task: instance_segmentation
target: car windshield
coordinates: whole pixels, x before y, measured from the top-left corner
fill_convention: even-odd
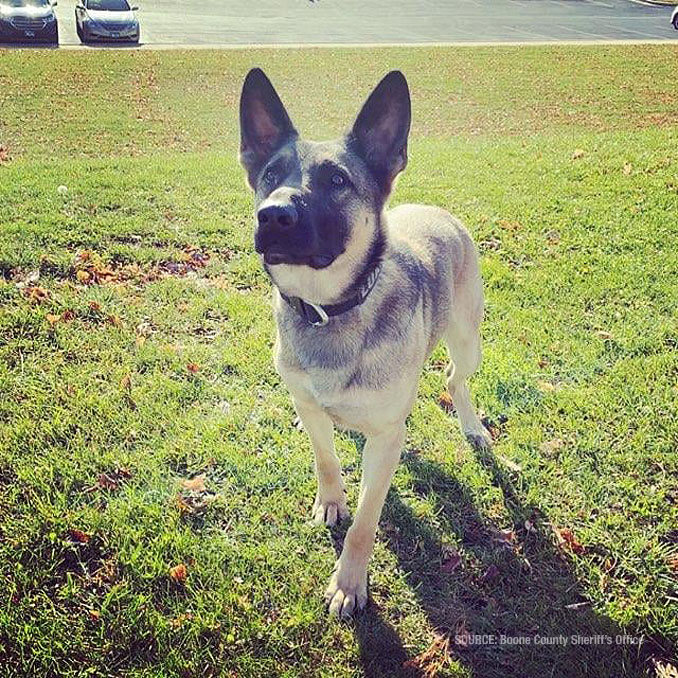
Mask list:
[[[41,8],[50,6],[50,0],[2,0],[0,4],[5,5],[11,7],[37,7]]]
[[[130,7],[127,0],[87,0],[87,8],[96,11],[129,11]]]

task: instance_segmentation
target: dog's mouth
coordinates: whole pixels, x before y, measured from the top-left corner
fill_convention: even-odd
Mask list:
[[[294,254],[273,249],[270,249],[263,252],[263,258],[265,263],[269,266],[284,264],[293,265],[305,265],[317,269],[325,268],[332,264],[335,258],[334,256],[327,254]]]

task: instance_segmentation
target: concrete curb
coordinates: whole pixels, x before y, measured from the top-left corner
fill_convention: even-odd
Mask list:
[[[203,44],[154,43],[135,46],[113,45],[100,45],[60,44],[58,48],[50,49],[79,50],[155,50],[159,51],[180,50],[267,50],[280,49],[284,50],[319,49],[364,49],[397,48],[496,47],[592,46],[639,45],[672,45],[678,47],[678,35],[676,38],[658,39],[596,40],[507,41],[460,41],[443,43],[438,42],[400,43],[295,43],[261,44],[256,43],[244,44],[225,43]],[[9,45],[0,45],[0,49],[42,49],[38,46]]]

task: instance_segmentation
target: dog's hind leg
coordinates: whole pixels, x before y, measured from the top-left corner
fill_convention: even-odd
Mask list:
[[[451,361],[447,369],[447,387],[458,415],[461,428],[467,438],[474,446],[486,448],[491,446],[491,437],[478,416],[472,404],[467,381],[480,365],[482,356],[480,330],[483,313],[483,301],[482,282],[476,270],[458,287],[455,292],[450,322],[444,336],[449,350]]]
[[[346,498],[346,489],[342,478],[340,462],[335,452],[333,436],[334,428],[332,420],[320,407],[294,399],[295,408],[311,440],[315,457],[315,468],[318,485],[316,496],[312,511],[313,521],[317,524],[324,524],[332,526],[349,515]]]

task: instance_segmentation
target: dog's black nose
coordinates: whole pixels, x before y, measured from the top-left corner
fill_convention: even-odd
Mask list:
[[[258,210],[257,215],[258,223],[260,227],[282,227],[286,228],[294,226],[298,221],[298,211],[292,203],[284,203],[282,204],[270,204]]]

